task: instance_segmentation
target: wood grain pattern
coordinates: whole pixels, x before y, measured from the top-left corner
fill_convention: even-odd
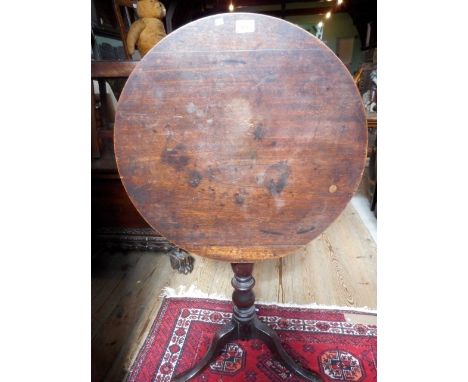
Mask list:
[[[113,273],[106,269],[106,281],[110,288],[102,288],[101,292],[92,303],[96,300],[96,308],[93,312],[92,319],[92,357],[94,365],[100,365],[96,368],[94,381],[103,381],[106,374],[111,373],[113,361],[122,353],[125,357],[125,352],[129,346],[140,339],[135,324],[142,315],[149,314],[147,305],[158,299],[158,295],[167,281],[161,274],[169,275],[171,270],[169,262],[165,256],[157,256],[150,254],[132,253],[129,257],[128,261],[123,264],[120,272],[115,268]],[[100,297],[106,294],[108,289],[109,293],[103,305],[99,304]],[[109,381],[123,380],[123,374],[118,377],[114,376]],[[121,368],[115,373],[122,373]],[[156,262],[159,257],[160,261]]]
[[[129,78],[120,98],[116,117],[114,142],[118,169],[127,192],[139,212],[151,226],[177,245],[190,252],[204,256],[232,262],[248,262],[283,256],[305,245],[320,234],[342,211],[358,186],[365,164],[367,140],[366,120],[360,97],[352,78],[343,64],[323,43],[304,30],[285,21],[262,15],[236,13],[218,15],[198,20],[179,29],[160,42],[137,66]]]

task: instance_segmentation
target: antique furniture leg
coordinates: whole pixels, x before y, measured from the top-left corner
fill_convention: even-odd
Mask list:
[[[172,247],[166,254],[170,257],[171,267],[176,270],[180,273],[187,274],[193,272],[193,267],[194,259],[188,252],[176,247]]]
[[[231,263],[234,273],[232,284],[235,289],[232,296],[233,304],[233,315],[232,320],[218,331],[206,355],[193,367],[187,371],[174,377],[173,382],[185,382],[199,374],[219,353],[223,346],[231,340],[247,340],[255,338],[262,340],[268,347],[272,353],[276,355],[281,362],[292,372],[308,381],[317,382],[322,382],[322,378],[316,373],[302,368],[291,358],[283,348],[277,335],[274,330],[258,319],[255,310],[255,297],[252,290],[256,280],[252,276],[254,263]]]

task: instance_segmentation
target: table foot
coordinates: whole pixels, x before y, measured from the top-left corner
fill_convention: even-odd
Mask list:
[[[172,378],[172,382],[184,382],[194,377],[202,371],[219,353],[224,346],[230,341],[236,338],[237,332],[237,328],[234,322],[231,322],[225,325],[219,330],[218,330],[212,343],[205,356],[194,366],[190,369]]]
[[[279,338],[275,331],[256,317],[253,321],[254,330],[253,331],[253,335],[265,343],[273,354],[277,355],[277,359],[292,372],[301,377],[309,381],[316,382],[323,382],[322,378],[315,372],[305,369],[298,365],[284,349],[280,342]]]

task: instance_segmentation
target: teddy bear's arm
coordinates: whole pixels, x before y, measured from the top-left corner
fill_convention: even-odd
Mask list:
[[[127,35],[127,45],[130,56],[131,54],[132,56],[135,50],[135,46],[139,38],[140,34],[143,30],[145,27],[145,23],[140,19],[138,20],[137,20],[131,25]]]

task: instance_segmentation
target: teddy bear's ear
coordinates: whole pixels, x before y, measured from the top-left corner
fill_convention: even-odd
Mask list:
[[[163,3],[160,2],[161,12],[162,10],[162,16],[160,17],[165,17],[166,15],[166,9]]]

